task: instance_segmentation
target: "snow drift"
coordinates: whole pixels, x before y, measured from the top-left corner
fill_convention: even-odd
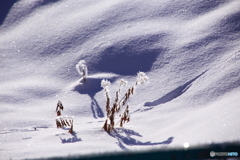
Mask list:
[[[11,8],[0,27],[0,61],[1,69],[0,82],[1,86],[0,95],[0,155],[1,159],[12,159],[34,158],[80,154],[101,153],[126,150],[141,150],[166,147],[182,147],[186,141],[192,146],[220,142],[239,141],[239,126],[240,64],[240,9],[240,2],[236,0],[227,1],[221,0],[199,1],[177,0],[165,1],[150,0],[152,1],[108,0],[97,1],[89,0],[75,1],[43,0],[19,0]],[[140,71],[146,72],[150,79],[149,85],[137,87],[136,94],[129,102],[131,117],[131,122],[109,134],[105,132],[101,128],[105,119],[105,100],[104,93],[100,85],[101,79],[107,79],[113,83],[110,92],[113,96],[117,88],[116,80],[123,78],[131,82],[135,81],[136,74]],[[65,130],[55,128],[55,109],[58,99],[62,101],[64,108],[63,114],[74,116],[74,128],[75,134],[70,134]],[[79,84],[80,77],[74,66],[80,61],[85,59],[89,76],[85,84]]]

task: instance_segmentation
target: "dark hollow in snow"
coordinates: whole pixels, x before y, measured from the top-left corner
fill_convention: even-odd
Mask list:
[[[19,0],[7,0],[5,1],[1,1],[0,10],[0,26],[2,24],[8,14],[10,10],[14,4],[15,3]]]
[[[111,72],[116,74],[125,75],[136,75],[136,73],[140,71],[145,72],[147,72],[151,70],[153,64],[156,60],[159,54],[163,54],[165,50],[163,47],[151,47],[155,44],[162,40],[165,35],[149,35],[151,36],[142,37],[138,37],[132,40],[126,40],[126,42],[118,43],[108,47],[103,50],[97,62],[94,62],[91,66],[90,70],[95,70],[99,72]]]

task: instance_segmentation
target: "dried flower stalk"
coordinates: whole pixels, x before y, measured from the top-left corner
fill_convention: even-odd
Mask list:
[[[126,81],[122,79],[119,82],[118,80],[119,86],[119,88],[116,94],[114,102],[112,105],[112,107],[110,107],[110,99],[108,87],[109,87],[110,83],[108,80],[102,80],[101,85],[104,89],[107,100],[106,103],[106,108],[107,118],[102,128],[106,131],[109,132],[113,130],[115,123],[115,114],[120,112],[121,108],[127,103],[127,101],[130,97],[130,96],[134,94],[135,89],[137,85],[146,83],[148,81],[148,77],[146,76],[144,72],[139,72],[137,78],[136,82],[130,87],[129,87],[127,91],[121,99],[122,100],[119,100],[120,90],[121,92],[121,87],[126,85],[127,83]],[[129,110],[129,106],[127,105],[123,114],[119,116],[121,117],[119,122],[117,124],[120,122],[120,127],[122,127],[124,123],[129,122],[130,120]]]
[[[57,128],[71,127],[69,128],[71,129],[67,132],[72,133],[73,133],[73,118],[71,117],[63,116],[65,117],[61,116],[61,111],[63,111],[63,107],[64,108],[61,101],[59,100],[57,104],[56,110],[57,116],[58,117],[54,120],[56,120],[56,124]]]

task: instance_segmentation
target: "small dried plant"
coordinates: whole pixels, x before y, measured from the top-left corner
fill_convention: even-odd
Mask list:
[[[120,127],[123,127],[123,124],[130,121],[129,109],[127,108],[129,108],[128,104],[123,114],[122,115],[120,114],[121,119],[120,120]]]
[[[137,76],[137,79],[135,83],[131,86],[128,89],[122,98],[120,100],[120,92],[123,85],[124,87],[127,83],[128,82],[123,79],[122,78],[119,82],[118,80],[119,86],[119,88],[116,93],[115,99],[112,105],[112,108],[110,105],[110,98],[109,91],[108,87],[109,87],[111,83],[107,80],[104,80],[104,78],[101,82],[101,87],[103,87],[105,92],[105,95],[107,99],[106,103],[106,107],[107,119],[106,119],[104,124],[103,129],[108,132],[112,131],[115,125],[115,114],[118,114],[122,108],[126,105],[127,100],[129,99],[131,95],[133,95],[137,85],[146,83],[148,80],[149,79],[144,72],[139,72]],[[129,105],[127,105],[123,113],[118,116],[120,116],[120,120],[117,124],[120,122],[120,127],[123,127],[123,124],[130,121],[129,109]]]
[[[57,129],[58,128],[70,127],[69,131],[67,132],[72,133],[73,133],[73,118],[71,117],[64,116],[64,118],[61,114],[61,111],[63,111],[63,107],[64,108],[61,101],[59,100],[57,104],[56,110],[57,116],[55,120],[56,120]]]
[[[78,73],[82,76],[80,80],[80,83],[84,82],[85,81],[86,81],[88,75],[88,71],[85,60],[80,60],[76,65],[76,69]]]

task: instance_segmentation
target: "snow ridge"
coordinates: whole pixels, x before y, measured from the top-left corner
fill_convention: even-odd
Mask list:
[[[55,0],[20,0],[11,5],[8,12],[4,13],[0,25],[0,86],[0,159],[20,159],[58,156],[92,154],[129,150],[133,151],[140,150],[181,147],[187,142],[190,146],[205,144],[239,141],[239,126],[240,64],[240,9],[240,0],[207,0],[192,1],[184,0],[165,0],[161,1],[127,0],[104,0],[100,1],[88,0],[75,1],[67,0],[63,1]],[[115,82],[123,78],[132,85],[138,72],[145,72],[149,77],[149,83],[145,86],[137,86],[138,93],[129,99],[131,121],[122,128],[116,127],[112,133],[107,133],[101,128],[106,116],[104,112],[105,102],[104,92],[101,86],[102,78],[112,82],[110,95],[114,95],[119,86]],[[65,107],[64,114],[74,116],[74,134],[67,133],[66,128],[56,129],[54,109],[58,100],[62,101]],[[87,67],[86,81],[80,84],[79,72],[83,77],[83,70],[76,71],[76,65],[80,60],[84,60]]]

